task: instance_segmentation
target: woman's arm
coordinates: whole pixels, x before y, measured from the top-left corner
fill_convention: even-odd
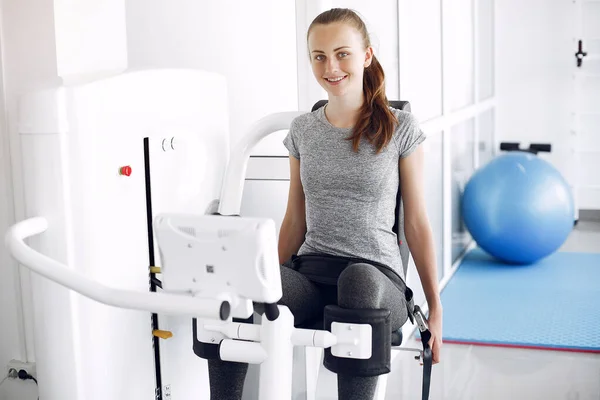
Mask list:
[[[442,306],[440,298],[434,242],[431,227],[427,216],[424,192],[424,154],[423,147],[419,146],[413,153],[399,161],[399,167],[401,183],[401,191],[404,204],[404,230],[408,246],[413,257],[426,298],[429,310],[429,325],[433,338],[430,343],[433,351],[434,362],[439,362],[439,352],[441,345]]]
[[[297,253],[304,241],[306,232],[305,205],[305,198],[300,176],[300,161],[290,154],[290,185],[286,212],[280,229],[278,246],[279,260],[281,266],[293,255]]]

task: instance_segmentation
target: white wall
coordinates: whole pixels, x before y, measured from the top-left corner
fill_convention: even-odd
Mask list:
[[[127,0],[127,21],[129,68],[134,69],[158,67],[181,67],[198,68],[223,74],[227,77],[230,109],[230,124],[233,142],[248,129],[253,122],[273,112],[298,110],[296,50],[295,0],[265,0],[257,2],[231,1],[208,2],[192,0],[172,0],[167,2],[156,0]]]
[[[566,175],[570,174],[569,166],[573,164],[570,160],[568,149],[570,122],[570,114],[572,110],[572,76],[575,59],[574,55],[576,48],[572,42],[573,28],[573,2],[565,0],[496,0],[496,36],[497,50],[496,54],[497,94],[497,139],[505,141],[520,141],[527,145],[531,142],[551,143],[553,147],[551,155],[539,154],[553,163]]]
[[[20,94],[38,88],[60,84],[61,76],[79,80],[83,75],[99,75],[121,70],[125,67],[124,38],[119,46],[119,34],[124,33],[123,24],[124,8],[119,15],[120,0],[111,0],[100,3],[82,2],[75,4],[66,0],[3,0],[1,4],[1,33],[3,77],[0,128],[0,152],[2,172],[0,179],[0,231],[3,236],[10,225],[24,217],[24,205],[20,142],[17,133],[17,100]],[[29,290],[30,286],[29,271],[23,268],[18,272],[16,264],[2,245],[0,252],[0,275],[4,277],[0,282],[0,325],[4,328],[0,344],[0,370],[5,372],[5,367],[10,358],[35,362],[33,315],[33,306]],[[7,380],[0,389],[0,399],[37,399],[37,389],[32,381],[27,382]],[[111,31],[103,35],[97,34],[107,26],[111,26]],[[103,24],[106,17],[111,18],[111,24]]]
[[[7,195],[0,197],[0,230],[3,234],[14,221],[22,216],[23,209],[20,159],[18,155],[20,151],[16,137],[16,101],[18,93],[36,85],[52,83],[56,74],[54,48],[54,26],[48,16],[53,14],[52,3],[44,0],[3,0],[2,5],[2,21],[3,92],[7,114],[3,116],[1,129],[2,171],[1,191]],[[31,307],[30,300],[27,296],[22,304],[17,266],[3,246],[0,252],[0,275],[7,278],[0,279],[0,325],[4,328],[0,344],[0,368],[4,373],[6,365],[10,359],[24,360],[29,356],[30,360],[34,357],[32,345],[26,350],[26,331],[24,321],[28,324],[31,332],[31,320],[23,321],[22,307]],[[7,381],[0,389],[0,399],[35,399],[37,392],[31,382]],[[12,154],[12,161],[9,166],[9,154]],[[29,344],[34,342],[30,336]]]
[[[6,105],[6,126],[2,125],[1,151],[2,173],[0,177],[0,228],[3,233],[14,221],[24,218],[19,142],[15,123],[17,115],[16,101],[19,93],[43,86],[60,84],[59,75],[69,75],[70,80],[88,78],[122,70],[127,66],[123,61],[130,57],[129,68],[180,67],[198,68],[218,72],[228,77],[232,133],[234,137],[241,135],[254,121],[272,112],[297,110],[297,95],[295,31],[295,5],[293,0],[264,2],[259,4],[242,2],[201,3],[193,1],[161,2],[127,1],[127,40],[119,43],[120,21],[117,14],[106,24],[101,18],[126,3],[115,0],[99,4],[92,2],[76,3],[60,0],[3,0],[2,5],[2,30],[3,59]],[[26,293],[21,300],[16,266],[3,247],[0,256],[0,270],[3,278],[0,282],[0,323],[4,327],[0,347],[0,371],[11,358],[35,361],[32,335],[33,329],[31,318],[23,318],[21,314],[31,315],[31,303]],[[25,388],[32,382],[6,381],[0,389],[0,399],[35,398],[35,388]],[[93,30],[104,28],[107,41],[98,40]],[[29,273],[24,269],[21,275],[27,288]],[[128,54],[123,54],[124,44],[129,47]],[[104,57],[93,58],[104,51]]]
[[[304,109],[313,104],[298,90],[309,83],[296,79],[300,64],[309,62],[297,57],[298,44],[305,36],[296,36],[295,11],[300,10],[313,18],[320,7],[335,5],[354,7],[364,15],[376,35],[390,86],[390,98],[394,98],[394,74],[400,74],[396,68],[395,38],[390,37],[396,29],[394,21],[397,11],[394,1],[386,1],[385,6],[363,5],[357,1],[323,1],[318,4],[301,0],[266,0],[258,2],[225,1],[208,3],[191,0],[173,0],[167,3],[156,0],[126,0],[127,39],[129,68],[168,67],[202,68],[222,73],[228,78],[232,135],[234,140],[246,130],[252,122],[271,112]],[[497,125],[496,141],[551,142],[555,148],[549,158],[567,174],[569,162],[565,144],[568,139],[571,84],[569,78],[574,60],[571,39],[571,2],[567,0],[495,0],[496,77],[497,109],[495,117]],[[0,231],[4,232],[13,221],[22,217],[22,189],[18,142],[15,131],[16,97],[19,92],[30,87],[57,82],[54,27],[52,20],[53,2],[49,0],[2,0],[2,48],[6,121],[0,117]],[[27,331],[20,315],[20,307],[30,305],[21,303],[16,266],[1,247],[0,259],[0,324],[3,328],[0,344],[0,372],[11,358],[33,357],[33,349],[26,349],[24,335]],[[36,396],[21,389],[27,385],[29,390],[35,391],[29,383],[7,382],[0,389],[0,400],[16,398],[27,400]],[[405,14],[400,20],[411,20],[415,27],[432,25],[427,14]],[[402,38],[416,44],[420,40],[417,33],[414,38]],[[433,110],[427,117],[434,117],[437,110]]]
[[[3,278],[0,282],[0,324],[5,328],[0,343],[0,366],[4,366],[10,359],[21,359],[25,357],[24,342],[21,338],[22,333],[22,320],[18,308],[20,304],[16,290],[19,286],[19,282],[16,265],[9,256],[7,251],[2,247],[0,251],[0,274]],[[0,99],[0,231],[4,232],[14,221],[14,210],[9,139],[7,133],[4,95]],[[9,382],[5,382],[5,387],[0,387],[0,399],[6,398],[2,393],[14,393],[13,388],[8,387]],[[1,94],[5,92],[3,80],[0,89]],[[0,374],[3,378],[3,373]]]

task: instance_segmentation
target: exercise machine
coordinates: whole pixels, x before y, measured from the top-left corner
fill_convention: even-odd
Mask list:
[[[14,258],[37,274],[97,302],[119,308],[186,317],[195,321],[195,339],[217,345],[219,358],[225,360],[260,364],[259,399],[264,400],[291,399],[293,346],[310,346],[330,349],[331,357],[350,362],[371,359],[375,343],[387,334],[382,315],[345,314],[340,310],[331,309],[331,319],[339,318],[331,324],[331,330],[298,329],[294,327],[293,317],[287,307],[275,304],[282,294],[274,222],[268,219],[239,216],[246,167],[251,150],[264,137],[279,130],[287,129],[299,112],[273,114],[257,122],[232,150],[224,176],[217,212],[206,215],[176,212],[159,212],[152,216],[149,226],[160,256],[160,263],[151,263],[153,269],[160,265],[162,280],[155,283],[163,290],[147,292],[112,287],[69,265],[44,254],[25,243],[52,230],[52,219],[42,213],[17,223],[6,233],[6,245]],[[418,358],[423,359],[430,374],[431,352],[427,345],[428,331],[423,314],[415,307],[414,316],[422,336],[424,349],[405,349],[418,352]],[[233,322],[233,318],[249,318],[253,312],[253,303],[264,303],[264,317],[260,324]],[[390,351],[387,346],[378,365],[378,371],[389,369],[389,361],[384,355]],[[428,398],[429,378],[424,380],[424,398]],[[381,337],[373,337],[375,330]]]

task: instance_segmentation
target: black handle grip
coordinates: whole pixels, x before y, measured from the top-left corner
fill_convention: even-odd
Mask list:
[[[276,303],[266,303],[264,304],[265,310],[265,314],[266,318],[270,321],[273,321],[277,319],[279,315],[279,311],[278,307]]]
[[[552,147],[551,144],[545,143],[531,143],[528,149],[524,149],[520,148],[520,142],[500,142],[500,151],[517,151],[528,152],[536,155],[540,152],[551,152]]]

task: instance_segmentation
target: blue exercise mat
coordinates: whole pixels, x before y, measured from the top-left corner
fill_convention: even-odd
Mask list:
[[[469,252],[441,294],[444,313],[443,337],[445,342],[570,351],[600,353],[600,254],[557,252],[533,265],[525,266],[505,265],[478,248]]]

